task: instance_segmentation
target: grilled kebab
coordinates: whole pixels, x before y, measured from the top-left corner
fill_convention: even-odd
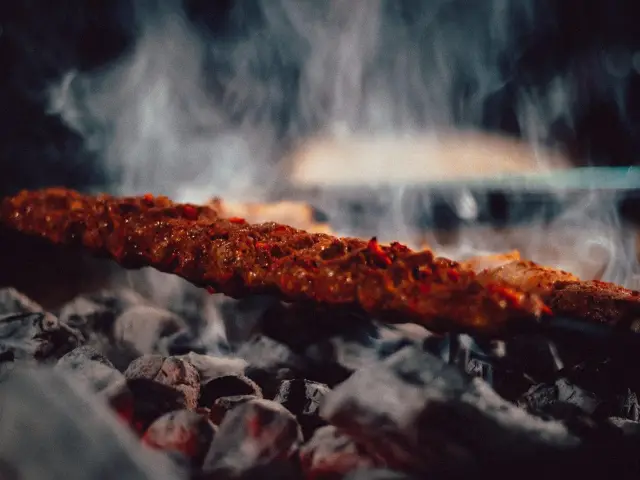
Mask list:
[[[416,252],[396,242],[384,247],[374,239],[337,238],[323,233],[312,234],[291,227],[274,223],[251,224],[240,218],[223,218],[211,207],[174,203],[165,197],[144,196],[120,198],[107,195],[89,196],[65,189],[52,188],[39,191],[24,191],[2,202],[0,220],[5,227],[58,244],[82,247],[97,255],[111,258],[128,268],[150,267],[178,275],[199,286],[237,298],[251,294],[271,294],[285,301],[347,307],[363,311],[389,322],[417,322],[434,331],[472,331],[496,335],[511,326],[517,327],[534,323],[548,310],[537,295],[523,292],[501,280],[477,277],[472,270],[450,260],[436,257],[428,250]]]
[[[520,258],[519,252],[515,251],[506,254],[471,258],[461,264],[476,271],[478,278],[501,280],[525,292],[540,296],[555,314],[575,318],[637,330],[640,325],[640,292],[624,288],[616,284],[595,280],[584,281],[569,272],[540,265]]]

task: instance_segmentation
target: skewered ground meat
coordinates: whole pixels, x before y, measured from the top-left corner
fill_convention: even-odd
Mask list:
[[[466,265],[477,271],[478,277],[503,281],[528,293],[539,295],[551,309],[555,315],[562,315],[591,322],[628,327],[639,328],[634,323],[640,321],[640,292],[627,289],[615,284],[596,280],[582,281],[576,276],[565,271],[539,265],[531,261],[515,259],[513,252],[502,256],[498,255],[484,259],[477,258],[467,261]]]
[[[527,260],[519,260],[510,262],[494,268],[488,268],[483,271],[477,272],[479,277],[486,277],[501,280],[511,285],[524,291],[537,294],[544,297],[555,289],[555,285],[559,282],[581,282],[578,277],[568,272],[561,270],[543,266]]]
[[[547,309],[537,296],[512,288],[504,282],[477,278],[475,273],[448,259],[437,258],[429,251],[415,252],[398,243],[383,247],[374,238],[369,241],[309,233],[276,223],[250,224],[239,218],[221,218],[209,207],[173,203],[168,198],[151,196],[119,198],[104,195],[94,197],[56,188],[33,192],[25,191],[12,198],[3,199],[0,219],[5,226],[23,233],[43,237],[54,243],[84,247],[95,254],[111,258],[128,268],[151,266],[159,270],[176,274],[196,284],[235,298],[251,294],[272,294],[287,302],[309,302],[360,309],[387,321],[419,323],[435,331],[454,330],[472,330],[495,334],[504,331],[507,326],[522,326],[539,318]]]
[[[624,328],[630,328],[636,331],[640,329],[640,292],[629,290],[615,284],[594,280],[592,281],[559,281],[555,283],[553,289],[544,296],[554,312],[597,323],[604,323]]]

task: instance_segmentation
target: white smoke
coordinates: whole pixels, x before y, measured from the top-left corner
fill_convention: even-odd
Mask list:
[[[471,2],[455,0],[427,0],[420,2],[373,0],[262,0],[251,3],[257,7],[243,22],[253,26],[221,39],[210,36],[187,19],[179,0],[158,0],[154,2],[135,2],[139,31],[134,48],[113,64],[89,73],[69,72],[50,92],[51,111],[84,136],[87,145],[102,157],[107,168],[121,179],[116,193],[142,193],[148,191],[198,203],[216,195],[232,200],[261,200],[287,181],[279,161],[290,148],[316,135],[419,134],[442,128],[479,126],[486,114],[487,100],[502,90],[513,74],[504,66],[519,55],[523,40],[544,14],[534,0],[491,0]],[[635,237],[623,227],[611,200],[594,193],[569,203],[563,215],[549,226],[518,233],[470,228],[450,243],[428,234],[427,243],[454,257],[521,248],[528,258],[632,286],[636,276]],[[576,94],[571,79],[575,72],[560,72],[550,83],[520,92],[515,109],[523,135],[535,148],[550,141],[552,127],[561,120],[571,128]],[[401,192],[384,201],[392,214],[382,217],[371,234],[411,236],[415,229],[408,223],[413,214]],[[638,63],[630,55],[626,63],[617,55],[615,72],[618,78]],[[164,276],[158,278],[164,297],[182,284]],[[462,198],[462,209],[472,216],[473,205]],[[243,2],[237,2],[235,16],[243,16]],[[611,87],[616,94],[623,90],[621,79]],[[549,167],[541,155],[539,170]],[[425,169],[439,159],[427,158]]]
[[[446,0],[407,3],[378,0],[265,0],[254,2],[258,10],[245,13],[240,5],[235,7],[254,27],[230,40],[213,39],[187,19],[180,0],[134,2],[139,35],[133,49],[104,69],[87,73],[69,72],[51,91],[50,110],[86,138],[87,146],[104,158],[107,168],[122,179],[118,186],[122,193],[142,193],[148,190],[192,201],[202,201],[215,194],[245,200],[264,196],[279,179],[280,170],[269,168],[283,155],[283,149],[319,132],[421,132],[429,128],[460,124],[477,125],[482,118],[487,97],[501,90],[506,80],[498,65],[505,54],[514,55],[512,17],[531,22],[528,2],[491,1],[474,3]],[[550,113],[544,111],[544,121],[526,120],[528,125],[548,122]],[[556,109],[563,110],[563,105],[553,98]],[[461,88],[464,81],[472,87]]]
[[[268,125],[230,126],[227,115],[207,92],[205,71],[206,43],[184,17],[177,0],[163,2],[135,2],[140,27],[137,41],[132,51],[101,71],[84,74],[69,72],[51,95],[51,111],[60,115],[69,126],[84,135],[88,147],[98,152],[104,160],[109,171],[120,175],[119,193],[135,194],[150,191],[192,201],[204,201],[214,194],[239,195],[259,188],[263,181],[262,169],[266,159],[272,156],[273,137],[268,131]]]

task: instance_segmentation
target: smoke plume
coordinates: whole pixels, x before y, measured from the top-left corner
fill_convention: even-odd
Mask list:
[[[136,2],[137,40],[133,48],[115,62],[91,73],[70,72],[50,89],[50,109],[84,137],[87,144],[121,180],[116,193],[142,193],[148,191],[198,203],[216,195],[232,200],[262,200],[287,181],[287,172],[281,161],[291,149],[313,136],[418,135],[443,129],[478,129],[487,124],[501,96],[520,80],[519,60],[524,54],[534,25],[538,33],[557,28],[538,1],[489,0],[475,3],[455,0],[402,1],[378,0],[268,0],[234,3],[224,35],[215,35],[190,19],[179,0]],[[634,235],[621,225],[613,198],[601,196],[595,188],[577,200],[567,200],[564,213],[552,223],[521,235],[479,229],[460,236],[447,246],[433,234],[426,239],[430,245],[457,258],[474,253],[521,248],[528,257],[583,274],[633,285],[636,277]],[[602,52],[594,58],[577,58],[547,81],[515,89],[510,98],[520,135],[534,147],[552,144],[557,125],[571,129],[581,91],[576,80],[592,62],[605,62],[604,78],[591,78],[585,83],[621,98],[634,59]],[[387,201],[393,214],[377,224],[378,234],[411,232],[407,219],[411,218],[401,193]],[[426,171],[440,159],[424,158]],[[537,163],[540,170],[548,168],[542,155]]]

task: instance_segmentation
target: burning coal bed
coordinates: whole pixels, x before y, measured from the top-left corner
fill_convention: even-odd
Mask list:
[[[215,356],[198,342],[204,321],[192,313],[162,309],[131,290],[102,291],[79,297],[50,313],[13,289],[0,290],[0,479],[5,480],[34,478],[205,479],[248,478],[324,479],[497,478],[637,478],[640,473],[640,410],[636,393],[640,387],[640,369],[627,354],[578,341],[554,342],[539,336],[516,337],[503,342],[488,342],[463,335],[436,336],[416,325],[384,325],[348,314],[267,302],[250,334],[241,341],[220,345]],[[238,317],[264,299],[233,301],[227,314]]]

